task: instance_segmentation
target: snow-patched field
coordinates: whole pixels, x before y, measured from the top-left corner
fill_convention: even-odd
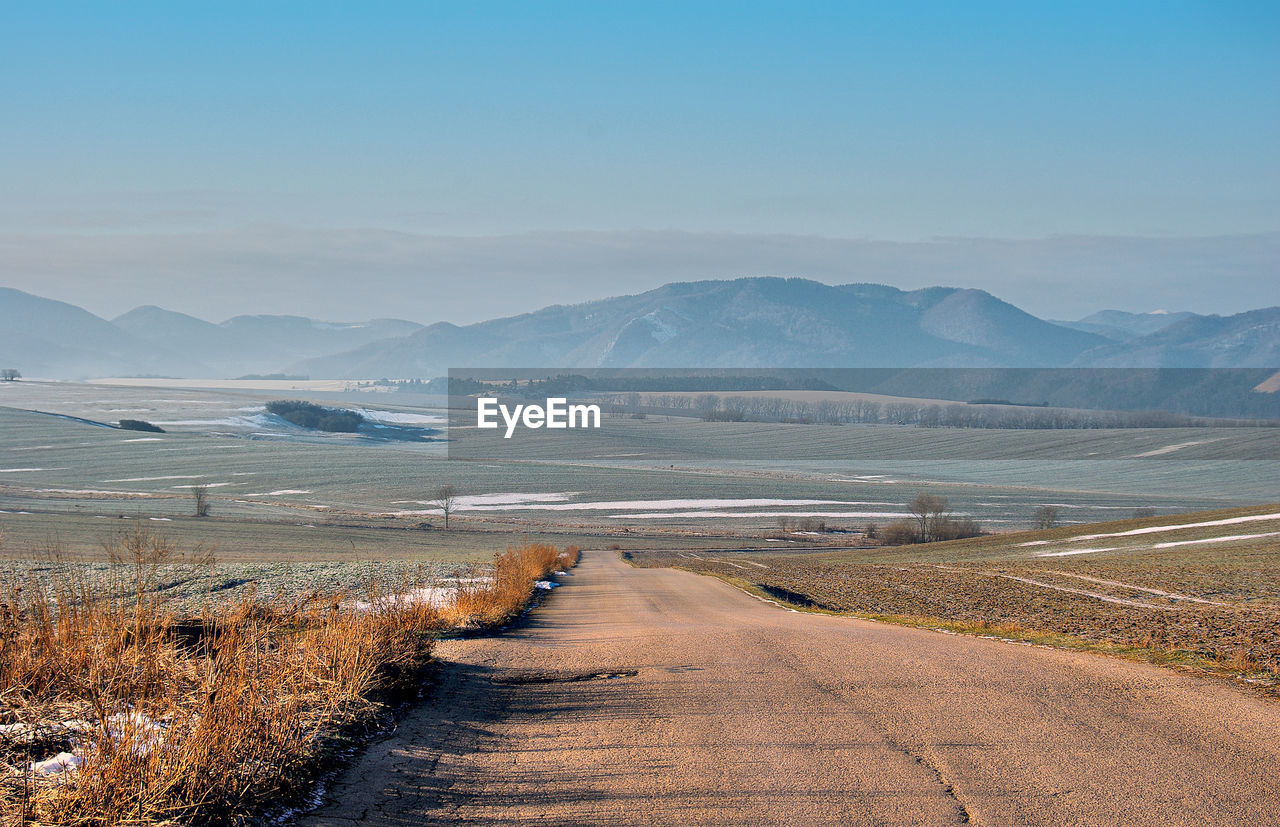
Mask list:
[[[508,493],[457,496],[452,508],[453,512],[585,512],[602,513],[612,519],[716,518],[813,517],[896,519],[911,516],[906,512],[890,510],[865,510],[866,505],[893,508],[896,503],[876,501],[786,498],[695,498],[628,500],[596,500],[572,501],[582,492],[560,492]],[[422,509],[390,512],[398,516],[440,514],[440,508],[431,500],[400,500],[392,504],[415,504],[429,507]]]
[[[1085,534],[1057,541],[1041,540],[1022,543],[1018,547],[1040,547],[1103,539],[1135,537],[1181,531],[1228,526],[1250,523],[1280,521],[1280,512],[1159,526],[1150,526],[1122,531]],[[1124,550],[1166,549],[1187,546],[1252,540],[1280,536],[1280,531],[1222,536],[1213,536],[1163,542],[1146,545],[1123,545],[1077,548],[1037,552],[1036,557],[1064,557]]]

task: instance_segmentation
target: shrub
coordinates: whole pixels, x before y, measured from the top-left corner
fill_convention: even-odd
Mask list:
[[[147,421],[131,419],[123,419],[118,421],[118,427],[121,429],[157,433],[165,433],[164,429]]]
[[[268,412],[300,427],[329,432],[347,433],[356,432],[366,419],[359,413],[348,409],[331,408],[300,400],[280,400],[267,403],[266,408]]]
[[[931,539],[938,541],[969,538],[982,536],[984,533],[979,524],[971,517],[955,518],[947,516],[942,516],[933,524]]]
[[[882,533],[883,542],[887,545],[903,545],[917,543],[920,539],[917,527],[913,521],[905,520],[898,520],[885,527]]]

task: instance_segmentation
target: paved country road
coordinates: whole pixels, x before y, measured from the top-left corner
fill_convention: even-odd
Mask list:
[[[827,616],[789,612],[751,597],[715,579],[672,570],[630,568],[612,552],[588,552],[576,570],[524,624],[498,637],[443,644],[439,679],[427,701],[406,718],[393,736],[374,745],[329,787],[324,806],[299,821],[305,825],[544,822],[559,824],[1280,824],[1280,705],[1216,682],[1126,661]]]

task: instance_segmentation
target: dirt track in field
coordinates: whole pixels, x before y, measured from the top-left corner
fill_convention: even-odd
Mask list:
[[[630,568],[612,552],[588,552],[571,577],[518,628],[498,637],[443,643],[438,684],[393,736],[374,745],[328,788],[324,806],[299,821],[305,825],[546,822],[560,824],[1272,824],[1280,822],[1280,705],[1220,683],[1119,660],[779,609],[712,578],[672,570]]]

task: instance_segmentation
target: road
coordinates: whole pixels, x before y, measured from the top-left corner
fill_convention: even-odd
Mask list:
[[[1280,824],[1280,705],[1225,684],[1128,661],[779,609],[715,579],[672,570],[630,568],[612,552],[587,552],[581,564],[526,622],[498,637],[444,643],[438,683],[391,737],[374,745],[327,788],[324,806],[299,821],[306,825],[550,822],[557,824]]]

